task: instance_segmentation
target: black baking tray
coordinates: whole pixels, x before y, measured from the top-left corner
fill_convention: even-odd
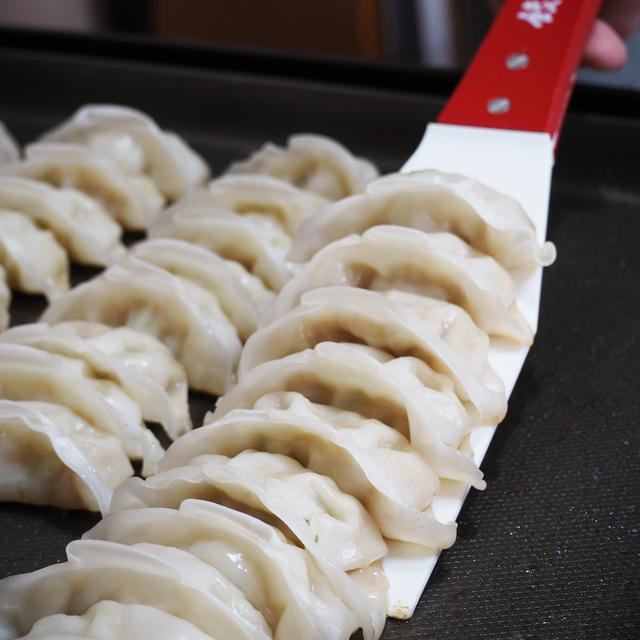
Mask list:
[[[638,244],[640,237],[640,102],[638,93],[580,88],[573,99],[559,146],[552,190],[548,235],[558,248],[558,261],[545,272],[538,335],[510,399],[508,416],[498,429],[482,466],[489,487],[483,492],[471,491],[460,515],[457,544],[442,555],[411,621],[389,620],[383,638],[492,639],[567,638],[640,638],[638,495],[640,491],[638,367]],[[456,81],[456,76],[386,66],[289,57],[130,39],[0,30],[0,117],[24,144],[60,121],[88,101],[120,103],[146,110],[164,127],[178,131],[210,162],[214,175],[267,140],[282,143],[291,132],[310,131],[333,136],[386,171],[398,170],[418,143],[426,123],[434,119]],[[98,520],[91,514],[13,504],[0,505],[0,576],[30,571],[64,559],[64,546]],[[12,307],[14,322],[32,321],[45,303],[39,297],[17,296]],[[196,423],[214,400],[202,395],[191,398]],[[89,276],[89,271],[75,271],[75,280]]]

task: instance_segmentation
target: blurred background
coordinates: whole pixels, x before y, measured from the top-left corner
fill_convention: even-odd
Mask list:
[[[0,0],[0,26],[32,28],[81,32],[122,33],[150,38],[202,42],[239,48],[386,62],[404,66],[454,70],[462,70],[471,58],[491,22],[492,14],[485,0],[272,0],[104,0]],[[616,73],[582,70],[578,79],[581,83],[640,89],[640,33],[629,42],[630,60],[624,69]]]

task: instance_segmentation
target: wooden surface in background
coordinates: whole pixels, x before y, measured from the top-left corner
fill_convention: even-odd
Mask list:
[[[372,59],[380,59],[382,54],[382,44],[379,0],[280,0],[268,3],[254,0],[183,0],[179,3],[174,0],[157,0],[152,5],[152,29],[158,36],[182,39],[200,39],[215,42],[283,50],[350,56]]]

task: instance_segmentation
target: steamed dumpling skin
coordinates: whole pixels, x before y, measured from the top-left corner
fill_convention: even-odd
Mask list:
[[[440,477],[457,479],[483,489],[482,474],[470,458],[457,449],[465,436],[476,425],[455,394],[450,379],[435,372],[421,360],[411,357],[395,358],[381,351],[360,345],[344,343],[322,342],[314,347],[280,359],[263,363],[248,372],[242,381],[218,400],[215,411],[204,418],[208,422],[216,421],[235,409],[252,409],[261,397],[271,392],[292,391],[300,393],[313,402],[355,412],[367,418],[373,418],[401,432]]]
[[[0,343],[0,398],[17,401],[40,401],[61,404],[80,416],[99,431],[117,437],[130,459],[143,459],[142,474],[147,475],[152,472],[164,451],[152,432],[146,428],[142,422],[140,408],[115,382],[102,378],[87,364],[75,359],[45,352],[35,348],[16,344]]]
[[[126,173],[115,163],[109,157],[79,145],[62,143],[43,143],[30,144],[25,151],[25,159],[19,162],[5,165],[0,168],[0,174],[23,177],[42,181],[61,188],[72,187],[97,200],[124,229],[133,231],[146,229],[164,205],[164,199],[149,178]]]
[[[180,202],[178,207],[196,207],[233,210],[237,213],[257,215],[270,218],[278,223],[289,236],[293,236],[304,221],[318,212],[330,203],[327,199],[296,187],[288,182],[267,175],[251,174],[232,174],[222,176],[211,181],[206,187]]]
[[[380,291],[400,290],[445,300],[458,305],[467,311],[475,323],[491,336],[504,337],[524,346],[532,343],[533,331],[519,311],[515,302],[517,287],[510,274],[492,258],[473,249],[463,241],[450,233],[427,233],[414,229],[390,225],[369,228],[362,236],[353,235],[331,243],[318,252],[283,289],[263,320],[265,325],[297,304],[306,290],[335,285],[344,285]]]
[[[97,201],[74,189],[57,189],[45,183],[15,176],[0,176],[0,208],[16,211],[29,218],[42,229],[50,230],[59,244],[67,250],[72,261],[82,264],[101,266],[108,265],[124,253],[124,248],[120,242],[121,228]]]
[[[184,206],[179,204],[164,211],[151,226],[148,233],[149,238],[173,238],[196,244],[209,250],[225,259],[237,262],[253,275],[261,279],[267,289],[277,293],[294,274],[291,266],[284,257],[290,245],[290,239],[279,223],[267,217],[248,214],[239,214],[231,210]]]
[[[69,263],[67,254],[50,231],[40,229],[27,217],[17,212],[0,209],[0,265],[4,267],[6,281],[11,288],[27,293],[44,294],[50,301],[69,289]]]
[[[68,561],[50,566],[28,574],[13,576],[0,581],[0,638],[14,638],[27,633],[38,619],[57,614],[83,614],[92,606],[104,600],[115,600],[124,604],[139,604],[159,608],[196,626],[204,633],[214,637],[244,640],[265,640],[271,636],[263,616],[251,606],[242,593],[210,565],[183,550],[146,543],[127,545],[99,540],[75,540],[67,546]]]
[[[427,511],[438,486],[437,476],[399,432],[375,420],[367,420],[355,413],[311,403],[300,394],[281,392],[266,395],[257,402],[254,409],[233,411],[221,419],[210,423],[197,430],[197,436],[181,442],[177,452],[163,466],[179,464],[180,460],[205,452],[233,456],[244,450],[255,449],[292,457],[312,471],[331,477],[341,490],[357,498],[371,515],[385,537],[413,542],[435,548],[450,547],[455,537],[455,526],[441,524]]]
[[[255,287],[247,286],[247,279],[255,280],[255,276],[245,272],[242,277],[238,277],[227,261],[198,245],[170,238],[156,238],[136,244],[131,250],[132,255],[143,261],[156,266],[201,286],[216,297],[222,310],[236,329],[240,338],[245,341],[257,328],[261,310],[258,302],[254,298]]]
[[[128,173],[147,174],[160,192],[170,200],[177,200],[204,182],[210,173],[203,159],[176,134],[164,131],[147,115],[133,108],[116,105],[86,105],[78,110],[65,122],[42,136],[41,140],[47,142],[59,142],[80,144],[109,157]]]
[[[370,621],[377,607],[359,593],[356,583],[345,573],[339,571],[327,563],[321,565],[307,552],[289,541],[275,528],[251,516],[212,502],[190,499],[182,502],[178,509],[151,507],[114,512],[107,516],[83,537],[90,539],[101,539],[128,544],[146,542],[183,549],[214,567],[245,594],[250,603],[263,615],[274,637],[284,640],[298,637],[337,640],[349,637],[360,626],[365,627],[365,638],[377,637],[367,629],[372,626]]]
[[[52,640],[87,638],[94,640],[112,640],[152,638],[159,640],[215,640],[212,636],[203,632],[190,622],[174,615],[169,614],[158,608],[139,604],[124,604],[110,600],[103,600],[88,608],[84,613],[77,615],[58,613],[44,617],[36,621],[28,634],[19,640],[33,640],[46,638]]]
[[[293,460],[284,456],[254,451],[246,451],[232,458],[216,455],[202,455],[186,466],[169,469],[144,480],[133,478],[122,484],[114,494],[111,506],[112,511],[153,506],[176,508],[187,498],[205,499],[244,511],[280,528],[291,539],[300,543],[313,555],[330,562],[342,570],[365,568],[386,554],[387,549],[377,527],[359,502],[354,498],[341,492],[331,479],[309,471]]]
[[[490,255],[508,271],[529,273],[538,267],[550,265],[555,258],[555,248],[551,242],[538,246],[534,225],[520,205],[514,200],[468,177],[430,170],[407,174],[390,174],[368,184],[365,193],[340,201],[304,223],[294,240],[289,259],[296,261],[309,260],[317,251],[331,242],[352,234],[362,234],[369,228],[380,225],[397,225],[416,228],[426,232],[449,232],[455,234],[477,250]]]
[[[100,432],[64,406],[42,402],[14,402],[0,399],[0,500],[54,506],[66,509],[84,509],[107,512],[113,489],[134,472],[119,440],[113,436]]]
[[[290,137],[285,148],[269,143],[251,155],[246,161],[234,163],[229,169],[230,173],[266,174],[287,181],[300,188],[311,192],[330,200],[336,200],[363,191],[367,183],[376,178],[378,174],[376,167],[368,161],[354,156],[342,145],[325,136],[306,134],[299,134]]]
[[[175,439],[191,428],[187,395],[187,384],[184,370],[164,345],[151,336],[125,327],[112,328],[94,323],[68,322],[59,324],[35,323],[16,326],[0,334],[0,343],[10,343],[32,347],[48,353],[56,354],[81,361],[96,372],[97,376],[116,383],[140,406],[143,420],[160,423],[171,438]]]
[[[69,320],[83,320],[102,323],[113,327],[126,326],[156,337],[165,344],[185,368],[190,388],[216,395],[224,393],[235,381],[235,369],[242,346],[235,329],[221,309],[216,298],[202,287],[129,255],[123,261],[113,266],[98,276],[76,287],[50,305],[41,318],[45,322],[53,323]]]
[[[375,292],[349,287],[329,287],[305,292],[300,304],[251,336],[244,348],[238,369],[239,380],[260,363],[281,358],[287,355],[310,348],[323,341],[360,343],[382,350],[396,357],[413,356],[421,359],[434,370],[450,379],[458,396],[462,402],[470,405],[481,422],[490,424],[494,418],[501,418],[506,410],[506,398],[503,385],[486,360],[479,363],[454,350],[415,313],[390,299]]]

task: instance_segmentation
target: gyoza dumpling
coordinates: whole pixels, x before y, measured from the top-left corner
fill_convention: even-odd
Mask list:
[[[51,142],[70,142],[84,145],[101,154],[107,155],[128,173],[143,173],[150,176],[158,190],[171,200],[179,199],[206,180],[210,172],[203,159],[176,134],[164,131],[147,115],[133,108],[114,105],[86,105],[75,112],[70,119],[44,135],[41,140]]]
[[[63,406],[49,403],[0,400],[0,501],[11,501],[56,506],[65,509],[84,509],[107,512],[113,489],[134,472],[119,440],[94,428],[79,416]]]
[[[243,451],[252,449],[285,455],[295,459],[310,470],[331,477],[341,490],[357,498],[371,515],[385,537],[412,542],[434,548],[449,547],[455,539],[455,526],[440,524],[428,509],[438,487],[438,478],[401,433],[375,420],[366,419],[355,413],[312,403],[298,393],[281,392],[267,395],[260,399],[252,410],[237,410],[196,430],[192,437],[179,441],[176,451],[160,470],[186,463],[201,454],[209,453],[233,456]]]
[[[461,480],[484,489],[482,474],[470,458],[457,449],[474,424],[455,394],[450,379],[433,371],[422,361],[412,357],[394,358],[383,352],[360,345],[324,342],[306,350],[281,359],[264,363],[249,371],[243,381],[218,400],[215,411],[205,417],[205,422],[217,421],[235,408],[251,409],[262,396],[275,391],[297,391],[313,402],[356,412],[367,418],[374,418],[401,432],[439,476]],[[496,423],[504,416],[495,416]]]
[[[555,260],[555,248],[550,241],[538,247],[535,227],[517,201],[466,176],[443,173],[433,170],[426,170],[408,174],[394,174],[385,176],[368,184],[365,193],[339,202],[305,222],[294,240],[289,258],[296,261],[308,261],[319,249],[333,241],[352,234],[361,234],[369,228],[378,225],[399,225],[419,229],[426,232],[443,231],[454,233],[478,251],[491,255],[508,271],[524,270],[528,272],[540,266],[547,266]]]
[[[259,308],[252,298],[252,293],[228,266],[228,262],[204,248],[194,244],[170,238],[157,238],[136,244],[131,250],[131,254],[140,259],[193,282],[207,290],[216,297],[222,310],[235,327],[241,340],[246,340],[257,328],[260,316]],[[245,279],[253,276],[247,273]]]
[[[120,440],[127,455],[132,459],[143,459],[143,474],[147,475],[152,472],[163,453],[163,449],[153,434],[143,426],[138,405],[114,382],[100,379],[88,365],[78,360],[44,352],[28,346],[0,342],[0,398],[18,401],[43,401],[63,405],[80,416],[99,431],[116,437]]]
[[[50,300],[61,294],[69,288],[69,264],[67,254],[57,242],[51,232],[39,229],[29,218],[19,213],[0,209],[0,265],[4,267],[6,280],[10,288],[29,293],[43,294]]]
[[[321,638],[334,639],[347,638],[361,626],[368,630],[373,616],[354,582],[327,564],[321,566],[304,550],[291,543],[275,528],[241,512],[210,502],[199,500],[185,500],[178,510],[154,507],[115,512],[107,516],[83,537],[91,539],[102,539],[131,545],[145,542],[180,548],[212,565],[245,594],[252,606],[262,612],[274,638]],[[365,633],[365,637],[374,637],[373,632]]]
[[[344,147],[336,141],[324,136],[307,134],[299,134],[289,137],[286,149],[268,143],[249,157],[246,161],[235,163],[229,168],[229,173],[249,173],[266,174],[289,182],[298,187],[332,200],[336,200],[363,191],[367,183],[376,178],[378,174],[376,167],[369,161],[355,157]]]
[[[267,287],[263,280],[254,275],[241,264],[234,260],[222,259],[227,268],[236,278],[250,295],[258,310],[260,316],[262,316],[267,308],[272,304],[276,297],[276,293]]]
[[[341,492],[331,479],[309,471],[293,460],[284,456],[252,451],[247,451],[233,458],[214,455],[204,455],[194,459],[190,465],[166,470],[147,479],[132,478],[124,482],[114,494],[110,511],[155,506],[176,508],[187,498],[205,499],[243,511],[279,528],[294,542],[298,541],[312,554],[344,570],[367,567],[386,554],[387,548],[375,524],[359,502],[352,497]]]
[[[3,266],[0,264],[0,331],[8,327],[10,322],[9,308],[11,301],[11,293],[6,280],[6,273]]]
[[[470,370],[482,373],[487,365],[490,342],[488,335],[485,331],[477,327],[467,312],[458,306],[436,298],[432,298],[404,291],[391,290],[382,292],[383,296],[399,304],[415,313],[428,328],[430,332],[435,333],[440,337],[469,363]]]
[[[23,345],[83,361],[102,379],[114,382],[139,405],[144,420],[161,423],[168,435],[174,440],[191,428],[187,394],[187,385],[184,371],[165,346],[153,337],[124,327],[114,329],[103,325],[78,322],[55,324],[39,323],[16,326],[0,334],[0,344],[6,342]]]
[[[124,604],[110,600],[102,600],[80,615],[54,614],[42,618],[36,621],[28,634],[18,640],[40,639],[55,640],[75,640],[86,638],[93,640],[115,640],[152,638],[156,640],[215,640],[212,636],[203,632],[190,622],[165,612],[158,608],[139,604]]]
[[[309,291],[303,294],[300,304],[251,336],[244,347],[238,368],[238,377],[241,383],[244,376],[258,364],[304,350],[324,341],[360,343],[382,350],[397,357],[413,356],[421,359],[433,369],[446,376],[453,382],[455,391],[461,401],[477,414],[479,422],[484,423],[506,412],[506,398],[503,384],[486,361],[478,363],[476,359],[468,359],[453,349],[415,313],[392,300],[376,292],[348,287],[328,287]]]
[[[4,124],[4,123],[0,121],[0,166],[4,164],[15,162],[19,159],[20,155],[19,146]]]
[[[454,235],[447,233],[427,233],[413,229],[390,225],[370,228],[361,236],[350,236],[334,242],[320,250],[286,286],[264,318],[265,324],[297,305],[304,291],[332,285],[345,285],[380,291],[393,289],[407,291],[452,302],[466,310],[476,324],[491,336],[505,337],[524,345],[532,344],[533,332],[518,310],[515,302],[516,286],[509,274],[492,258],[476,251]]]
[[[185,368],[190,388],[218,395],[224,393],[235,381],[235,370],[241,347],[241,343],[234,328],[221,309],[215,297],[202,287],[128,255],[124,260],[108,269],[98,276],[76,287],[58,299],[46,310],[41,319],[46,322],[54,323],[66,320],[87,320],[113,326],[126,326],[156,337],[167,346]]]
[[[41,228],[50,230],[58,241],[69,253],[71,260],[83,264],[102,266],[107,265],[124,252],[124,248],[120,242],[121,228],[97,201],[73,189],[57,189],[45,183],[15,176],[0,176],[0,208],[18,212],[30,218]]]
[[[114,162],[107,157],[80,145],[57,143],[39,143],[28,146],[25,151],[26,156],[23,161],[1,167],[0,172],[4,175],[20,176],[46,182],[57,187],[72,187],[98,200],[116,221],[128,230],[145,230],[164,204],[164,199],[149,179],[144,176],[133,176],[125,172]]]
[[[222,209],[215,210],[204,208],[182,208],[178,205],[163,212],[149,228],[148,233],[149,238],[168,237],[183,240],[206,248],[223,258],[236,261],[264,282],[266,287],[278,292],[291,277],[293,273],[285,259],[290,240],[277,223],[268,219],[249,219],[249,214],[245,215]]]
[[[328,200],[298,188],[282,180],[265,175],[246,174],[239,175],[225,175],[210,182],[205,189],[195,193],[187,199],[182,201],[179,206],[233,210],[237,213],[252,216],[265,216],[277,222],[288,235],[293,236],[303,221],[329,204]]]
[[[112,600],[126,604],[142,604],[155,607],[193,624],[205,633],[215,637],[249,640],[266,640],[271,635],[262,615],[251,606],[242,593],[211,566],[185,551],[157,545],[143,543],[130,546],[101,540],[75,540],[67,546],[68,561],[25,574],[10,577],[0,581],[0,638],[14,638],[28,632],[37,620],[56,613],[82,615],[93,605],[104,600]]]

